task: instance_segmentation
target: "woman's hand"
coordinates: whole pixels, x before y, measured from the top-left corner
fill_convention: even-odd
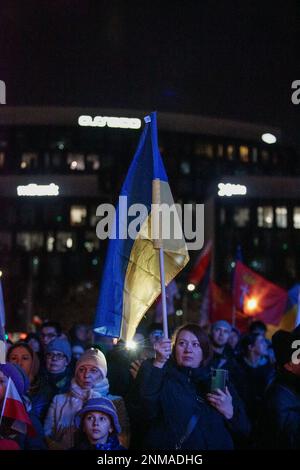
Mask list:
[[[215,407],[220,413],[224,415],[226,419],[231,419],[233,415],[233,412],[232,397],[227,387],[226,388],[224,393],[222,390],[218,389],[213,393],[209,393],[207,394],[207,398],[211,405]]]
[[[156,356],[154,361],[153,364],[156,367],[162,368],[171,355],[172,348],[170,339],[162,339],[154,343],[154,348]]]
[[[143,361],[141,360],[135,360],[137,361],[133,361],[130,366],[130,370],[129,368],[132,377],[134,378],[132,379],[136,379],[136,377]]]

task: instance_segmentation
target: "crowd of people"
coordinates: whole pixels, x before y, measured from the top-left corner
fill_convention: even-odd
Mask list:
[[[1,413],[0,436],[0,450],[56,450],[94,449],[105,450],[181,450],[274,449],[300,449],[300,352],[298,357],[297,350],[300,346],[300,326],[291,332],[280,330],[273,335],[272,340],[266,338],[266,324],[255,320],[243,335],[226,321],[219,320],[207,329],[191,323],[180,326],[169,339],[164,338],[162,324],[151,324],[145,332],[135,334],[136,349],[128,349],[123,341],[102,340],[95,344],[89,338],[87,325],[75,325],[67,335],[58,323],[48,321],[42,324],[39,332],[28,334],[25,340],[12,343],[8,341],[6,363],[0,365],[0,410],[4,407],[9,379],[13,382],[26,410],[31,423],[25,431],[14,426],[14,420]],[[214,387],[212,377],[217,372],[223,372],[224,382]]]

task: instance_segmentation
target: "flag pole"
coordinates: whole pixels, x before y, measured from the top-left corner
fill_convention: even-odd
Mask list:
[[[2,406],[0,420],[0,428],[1,426],[3,416],[6,403],[7,399],[8,392],[11,380],[10,376],[8,379],[8,381],[6,387],[5,395]]]
[[[165,275],[164,254],[162,236],[162,224],[161,215],[159,211],[160,201],[160,179],[154,179],[152,183],[152,219],[153,225],[152,230],[152,234],[154,234],[153,241],[154,248],[159,249],[159,258],[160,278],[161,290],[162,308],[163,330],[165,339],[168,339],[168,332],[167,309],[166,297],[165,280]]]

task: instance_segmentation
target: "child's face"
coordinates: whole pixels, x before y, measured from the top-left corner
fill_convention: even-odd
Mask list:
[[[99,411],[92,411],[87,413],[84,417],[83,422],[83,431],[87,436],[89,441],[93,444],[102,443],[106,443],[109,435],[113,430],[112,424],[109,416]]]

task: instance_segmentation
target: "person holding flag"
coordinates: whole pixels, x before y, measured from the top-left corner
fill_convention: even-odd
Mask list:
[[[0,364],[0,407],[1,411],[0,418],[0,434],[2,438],[12,440],[18,443],[20,449],[35,450],[46,450],[46,445],[43,438],[43,429],[40,423],[34,415],[29,412],[30,402],[26,395],[29,385],[29,381],[24,371],[16,365],[7,363],[9,364]]]
[[[94,325],[94,332],[105,336],[118,337],[126,341],[132,340],[138,325],[143,316],[161,293],[162,297],[164,336],[168,338],[166,296],[165,288],[184,267],[188,263],[189,258],[178,215],[170,189],[166,172],[159,152],[157,132],[156,112],[145,118],[146,124],[122,189],[114,220],[104,269]],[[129,235],[131,223],[128,225],[127,208],[132,209],[138,205],[146,209],[141,212],[134,236]],[[174,210],[173,227],[165,226],[169,236],[165,236],[164,223],[166,218],[159,211],[162,207]]]

